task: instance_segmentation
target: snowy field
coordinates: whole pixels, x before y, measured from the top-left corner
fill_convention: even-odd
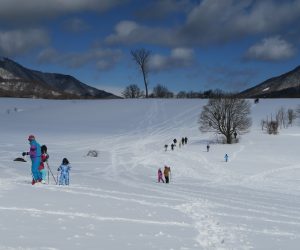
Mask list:
[[[62,101],[0,98],[0,250],[7,250],[94,250],[146,250],[150,249],[173,250],[204,249],[251,249],[274,250],[300,249],[300,124],[281,130],[278,136],[267,135],[261,130],[260,121],[283,106],[287,109],[297,107],[299,100],[262,100],[256,105],[251,103],[253,124],[250,133],[240,137],[240,143],[231,145],[217,144],[215,135],[199,133],[197,119],[206,100],[102,100]],[[72,167],[70,186],[56,186],[51,175],[49,184],[31,185],[30,158],[25,162],[16,162],[12,160],[30,149],[27,139],[29,134],[35,134],[38,143],[48,145],[49,164],[56,178],[58,167],[64,157],[68,158]],[[171,166],[172,176],[170,184],[157,183],[157,169],[165,164]],[[174,138],[180,139],[183,135],[189,138],[188,144],[174,150],[165,152],[164,145],[171,143]],[[88,150],[98,150],[99,157],[87,157]],[[207,141],[211,143],[210,152],[206,152]],[[229,162],[224,161],[225,152],[229,155]]]

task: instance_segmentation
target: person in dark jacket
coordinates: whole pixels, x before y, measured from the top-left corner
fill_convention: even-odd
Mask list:
[[[182,141],[182,145],[184,145],[185,141],[185,138],[183,136],[181,140]]]
[[[44,185],[46,182],[47,176],[47,172],[45,167],[45,163],[48,164],[47,161],[49,157],[48,152],[47,154],[47,149],[46,145],[42,145],[41,148],[41,162],[39,168],[38,168],[40,172],[42,179],[41,183],[42,182]]]
[[[169,183],[169,182],[170,178],[169,180],[170,174],[171,172],[170,167],[169,167],[165,165],[164,167],[164,171],[165,183]]]

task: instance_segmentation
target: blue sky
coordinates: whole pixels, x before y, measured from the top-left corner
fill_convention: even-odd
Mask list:
[[[150,92],[155,85],[162,84],[175,93],[179,91],[201,91],[218,88],[229,91],[240,91],[255,85],[271,77],[279,75],[299,66],[300,20],[300,0],[188,0],[50,0],[46,1],[34,0],[26,0],[26,7],[23,0],[0,0],[0,55],[12,58],[26,67],[47,72],[54,72],[72,75],[86,84],[118,94],[129,84],[136,84],[144,90],[142,77],[131,57],[130,50],[144,48],[151,51],[150,70],[148,78]]]

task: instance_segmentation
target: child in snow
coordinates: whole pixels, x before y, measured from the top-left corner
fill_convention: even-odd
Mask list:
[[[162,181],[164,184],[163,175],[160,167],[158,170],[158,182]]]
[[[44,163],[48,161],[49,155],[47,153],[47,149],[46,145],[42,145],[41,148],[41,154],[42,152],[41,158],[41,162],[39,168],[40,173],[42,177],[42,181],[40,181],[44,184],[46,183],[47,175],[47,171],[46,171]]]
[[[71,167],[68,160],[66,159],[68,158],[64,158],[61,165],[60,166],[57,170],[57,171],[61,171],[59,179],[59,185],[69,185],[69,172],[71,168]]]
[[[169,167],[165,165],[164,168],[164,175],[166,183],[169,183],[169,179],[170,173],[171,172],[170,167]]]
[[[226,162],[228,161],[229,155],[228,157],[227,152],[224,157]]]

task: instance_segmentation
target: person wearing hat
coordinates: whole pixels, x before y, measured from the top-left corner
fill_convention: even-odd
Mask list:
[[[63,158],[62,162],[58,169],[56,170],[59,171],[60,171],[59,185],[69,185],[69,174],[71,167],[69,162],[67,158]]]
[[[164,171],[165,183],[169,183],[169,179],[171,170],[170,167],[169,167],[165,165],[164,167]]]
[[[23,152],[22,154],[23,156],[28,155],[30,155],[31,160],[32,164],[31,168],[33,180],[32,181],[32,185],[34,185],[36,183],[41,181],[41,175],[38,169],[40,165],[41,159],[41,148],[39,143],[35,140],[35,136],[33,135],[29,135],[28,139],[30,146],[30,151],[28,152]]]

